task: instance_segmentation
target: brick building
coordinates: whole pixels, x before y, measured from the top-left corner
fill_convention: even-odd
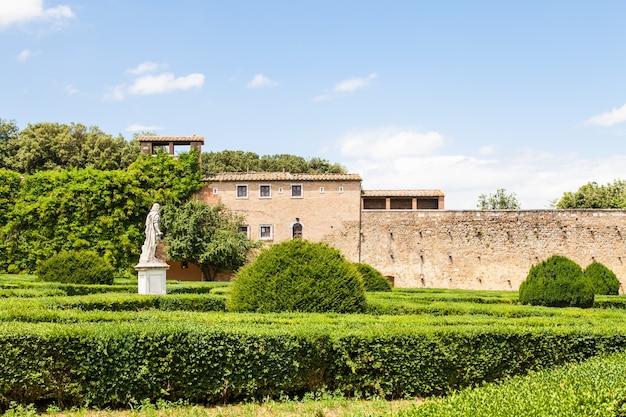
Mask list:
[[[233,212],[245,217],[245,224],[241,224],[240,231],[247,234],[250,240],[276,243],[295,238],[302,238],[312,241],[325,242],[335,246],[337,242],[345,242],[339,248],[349,260],[358,260],[358,250],[361,192],[361,177],[357,174],[301,174],[285,172],[252,172],[250,173],[224,173],[208,175],[205,179],[207,184],[199,192],[200,199],[210,204],[221,202]],[[170,279],[189,280],[201,279],[201,273],[197,266],[170,262],[171,267],[167,274]]]
[[[294,174],[286,172],[255,173],[222,173],[208,176],[198,197],[211,204],[221,202],[232,211],[246,217],[241,229],[250,239],[270,244],[296,238],[327,243],[341,251],[349,261],[367,263],[379,270],[398,287],[425,287],[502,290],[516,290],[525,278],[531,266],[557,254],[569,257],[584,268],[594,261],[600,262],[616,273],[619,279],[626,277],[626,210],[444,210],[444,194],[439,190],[361,190],[361,176],[354,174]],[[167,278],[182,280],[201,280],[202,274],[195,265],[172,262]],[[229,274],[217,278],[228,280]]]

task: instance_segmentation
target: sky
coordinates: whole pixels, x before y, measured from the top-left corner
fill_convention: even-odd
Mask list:
[[[243,150],[263,155],[284,154],[323,158],[344,165],[350,172],[362,174],[364,189],[437,189],[444,192],[446,210],[475,209],[480,195],[495,194],[500,188],[515,196],[523,209],[547,209],[566,192],[574,192],[591,181],[602,185],[626,178],[626,2],[619,0],[512,0],[508,1],[356,0],[228,0],[0,0],[0,119],[15,121],[21,130],[33,123],[80,123],[129,140],[141,132],[180,136],[201,135],[206,139],[202,151]]]

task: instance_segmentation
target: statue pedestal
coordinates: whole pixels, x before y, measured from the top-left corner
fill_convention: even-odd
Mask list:
[[[138,273],[138,294],[166,294],[166,273],[170,266],[165,263],[159,263],[141,264],[141,263],[134,266]]]

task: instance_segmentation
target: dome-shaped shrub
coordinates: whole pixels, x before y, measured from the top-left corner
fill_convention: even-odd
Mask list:
[[[620,283],[615,273],[613,272],[604,265],[598,262],[593,262],[584,270],[584,274],[591,280],[594,290],[594,294],[605,295],[618,295],[619,291]]]
[[[312,243],[299,238],[272,246],[261,253],[254,261],[237,272],[227,304],[228,309],[232,311],[274,312],[287,311],[314,312],[333,312],[348,313],[364,311],[366,304],[363,283],[360,275],[355,266],[344,258],[339,251],[323,243]]]
[[[363,279],[364,286],[366,291],[372,292],[377,291],[384,291],[388,292],[393,290],[390,283],[378,270],[371,266],[367,264],[363,263],[354,263],[360,273]]]
[[[92,251],[63,251],[49,258],[40,265],[37,271],[40,280],[50,282],[55,282],[85,284],[113,284],[114,278],[114,268],[105,260],[96,253]]]
[[[519,300],[525,304],[564,307],[570,306],[587,308],[593,306],[594,296],[591,281],[585,275],[581,267],[573,261],[563,256],[555,255],[531,268],[526,279],[519,288]]]

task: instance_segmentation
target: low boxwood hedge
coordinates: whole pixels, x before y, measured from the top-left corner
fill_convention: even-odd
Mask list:
[[[100,314],[135,314],[136,319],[115,322],[43,323],[0,322],[0,406],[6,407],[11,403],[54,402],[64,407],[71,406],[123,407],[146,398],[172,401],[185,400],[196,403],[221,403],[269,397],[296,396],[319,390],[339,391],[347,395],[378,396],[389,398],[437,395],[523,373],[626,348],[626,334],[618,325],[556,326],[548,320],[542,325],[527,318],[522,325],[490,322],[483,318],[475,318],[476,324],[463,324],[460,317],[455,325],[441,319],[430,326],[426,317],[422,323],[409,316],[372,317],[364,316],[273,315],[216,313],[153,313],[145,312]]]

